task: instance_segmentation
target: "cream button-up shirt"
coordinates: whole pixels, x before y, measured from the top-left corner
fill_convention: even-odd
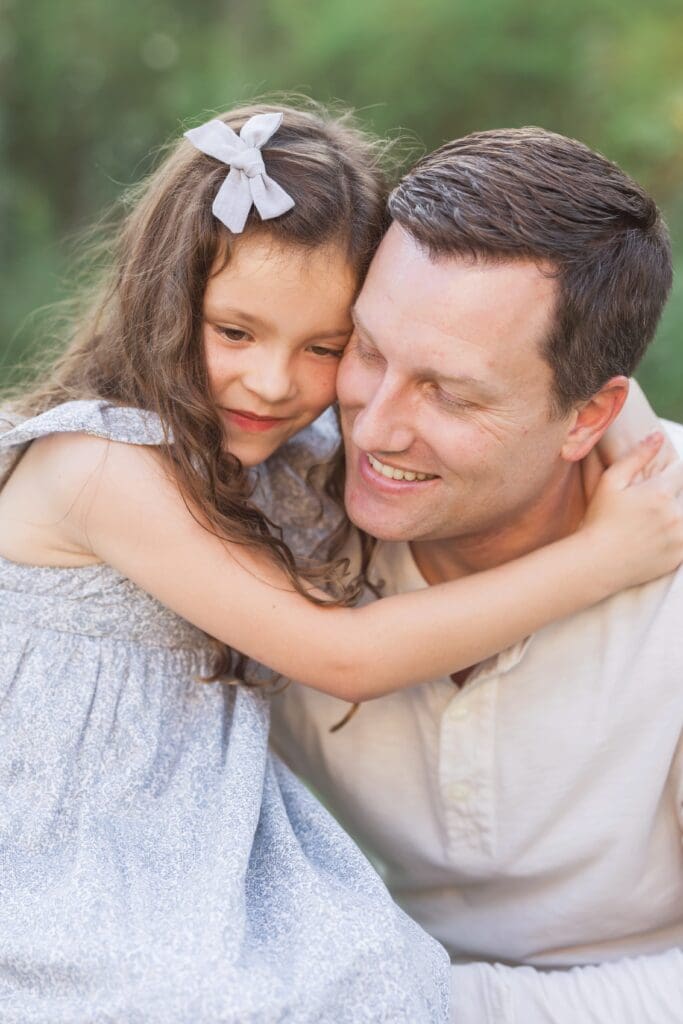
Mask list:
[[[683,1010],[683,571],[623,593],[551,626],[477,667],[459,691],[447,677],[369,702],[337,733],[329,730],[349,709],[342,701],[295,684],[272,700],[274,748],[314,789],[379,866],[396,901],[447,948],[453,961],[453,1022],[465,1024],[682,1024]],[[372,572],[385,581],[385,595],[425,587],[407,544],[381,543]],[[683,427],[672,427],[673,437],[683,450]]]

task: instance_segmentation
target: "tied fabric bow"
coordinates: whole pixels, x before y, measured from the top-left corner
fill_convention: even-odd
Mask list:
[[[294,200],[267,174],[260,149],[279,128],[283,118],[282,112],[253,115],[243,126],[239,134],[220,120],[214,119],[183,134],[200,151],[230,166],[229,173],[219,190],[212,205],[212,212],[230,231],[237,234],[243,231],[249,213],[253,204],[263,220],[274,218],[293,208]]]

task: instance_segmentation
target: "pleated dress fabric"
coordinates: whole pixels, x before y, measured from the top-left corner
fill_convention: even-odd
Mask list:
[[[210,668],[212,649],[207,637],[109,566],[50,568],[22,565],[0,558],[0,1023],[9,1024],[337,1024],[445,1022],[449,964],[443,950],[394,905],[375,870],[325,810],[268,749],[269,703],[263,692],[237,685],[197,682]],[[130,444],[160,444],[162,427],[152,414],[93,401],[68,402],[7,431],[0,438],[5,453],[53,431],[84,432]]]

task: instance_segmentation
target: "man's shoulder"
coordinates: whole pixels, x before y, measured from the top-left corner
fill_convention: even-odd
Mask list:
[[[682,459],[683,457],[683,424],[674,421],[664,420],[663,418],[662,423],[667,433],[677,450]]]
[[[671,440],[679,455],[683,460],[683,424],[673,421],[663,419],[662,422],[667,434]],[[671,591],[672,599],[679,601],[683,608],[683,565],[673,575],[673,585]]]
[[[616,610],[628,623],[628,615],[626,609],[630,609],[634,619],[673,622],[677,633],[680,615],[683,610],[683,565],[672,573],[615,595],[597,609]],[[679,455],[683,460],[683,424],[673,421],[661,419],[661,423]]]

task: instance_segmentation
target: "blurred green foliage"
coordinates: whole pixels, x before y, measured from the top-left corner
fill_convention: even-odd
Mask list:
[[[683,6],[679,0],[573,0],[572,5],[526,0],[339,0],[157,0],[112,4],[107,0],[30,0],[0,0],[0,198],[3,301],[0,310],[0,362],[5,374],[42,340],[31,311],[69,293],[69,240],[151,166],[150,153],[190,123],[251,96],[274,90],[302,90],[325,102],[333,98],[357,108],[362,119],[379,132],[408,129],[420,150],[475,129],[536,123],[579,138],[617,161],[652,190],[670,222],[678,267],[683,261]],[[661,413],[683,420],[683,287],[678,281],[656,341],[639,376]]]

